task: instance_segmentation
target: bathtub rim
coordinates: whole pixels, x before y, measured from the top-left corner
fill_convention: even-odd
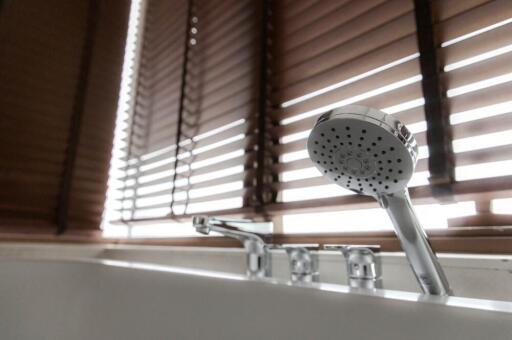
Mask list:
[[[510,314],[512,318],[512,302],[452,296],[443,297],[437,296],[429,296],[418,293],[386,289],[377,289],[372,292],[351,289],[349,286],[337,284],[327,283],[293,284],[289,281],[276,278],[250,279],[243,275],[231,273],[157,264],[142,262],[118,260],[95,258],[76,258],[71,257],[56,259],[32,258],[0,258],[0,264],[5,263],[25,262],[38,263],[56,263],[60,264],[79,263],[123,270],[148,271],[165,275],[173,275],[235,281],[274,286],[287,286],[294,289],[314,290],[342,294],[350,294],[372,298],[391,300],[404,302],[434,304],[440,306]]]

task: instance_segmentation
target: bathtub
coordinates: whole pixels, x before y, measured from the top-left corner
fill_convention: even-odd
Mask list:
[[[125,340],[136,339],[220,339],[224,340],[267,339],[393,339],[512,340],[512,303],[451,297],[446,299],[426,298],[418,294],[385,290],[377,291],[372,294],[351,292],[346,286],[331,284],[317,284],[308,287],[292,286],[284,281],[272,279],[259,282],[251,281],[240,275],[114,260],[56,260],[0,259],[0,340],[121,339]]]

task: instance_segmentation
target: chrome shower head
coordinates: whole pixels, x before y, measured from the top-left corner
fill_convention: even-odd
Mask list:
[[[346,106],[321,115],[310,134],[307,145],[310,158],[323,175],[333,182],[356,193],[375,197],[387,212],[393,222],[395,231],[408,258],[410,264],[424,292],[435,295],[449,295],[451,291],[444,273],[417,218],[408,194],[407,185],[413,174],[417,159],[418,151],[417,143],[411,133],[401,122],[381,111],[360,106]]]
[[[341,186],[361,194],[375,196],[402,191],[407,185],[414,171],[417,158],[418,150],[415,139],[405,126],[394,118],[380,111],[360,106],[347,106],[332,111],[323,115],[319,118],[308,139],[308,149],[309,155],[317,168],[330,180]]]

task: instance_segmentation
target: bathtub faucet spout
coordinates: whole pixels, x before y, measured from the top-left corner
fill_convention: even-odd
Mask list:
[[[252,220],[244,219],[224,219],[202,215],[197,215],[193,217],[192,223],[197,232],[207,235],[212,231],[219,233],[225,236],[231,237],[236,239],[242,243],[246,252],[247,265],[247,269],[246,273],[248,277],[253,278],[271,277],[271,262],[270,253],[267,246],[262,238],[257,234],[241,230],[232,224],[252,223]]]

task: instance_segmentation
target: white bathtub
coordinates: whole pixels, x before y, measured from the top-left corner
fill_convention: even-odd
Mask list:
[[[393,339],[512,340],[512,303],[458,298],[451,298],[441,302],[433,300],[418,302],[420,295],[381,290],[376,297],[348,292],[347,286],[321,284],[313,288],[293,287],[277,281],[259,282],[248,281],[243,276],[127,262],[98,260],[66,261],[1,259],[0,264],[0,340],[49,339],[56,340],[79,339],[138,339],[238,339]]]

